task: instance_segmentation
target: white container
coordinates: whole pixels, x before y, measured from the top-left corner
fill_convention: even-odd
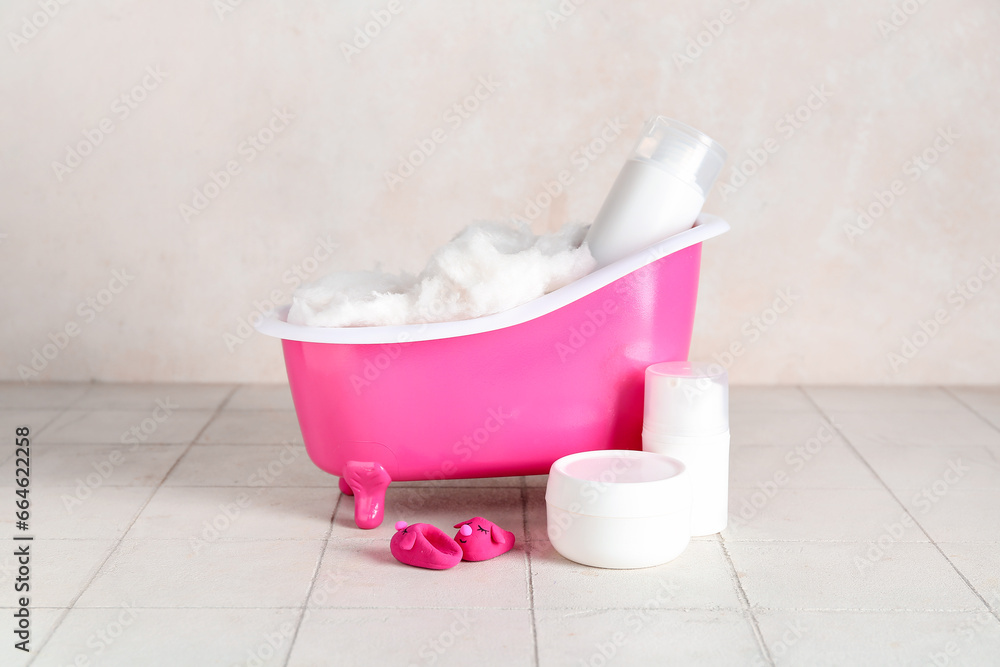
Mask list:
[[[618,569],[651,567],[668,562],[682,553],[690,541],[691,486],[683,463],[667,456],[648,452],[625,450],[602,450],[578,453],[558,459],[551,467],[546,492],[548,535],[556,551],[568,559],[589,566]]]
[[[727,375],[720,365],[685,361],[654,364],[647,368],[645,375],[645,397],[642,439],[644,451],[664,454],[682,461],[687,468],[692,486],[692,509],[691,536],[709,535],[723,531],[728,523],[728,500],[730,443]]]
[[[718,143],[699,131],[675,120],[660,116],[647,121],[636,146],[615,181],[586,237],[587,243],[599,266],[604,266],[693,226],[706,198],[726,159],[726,152]]]

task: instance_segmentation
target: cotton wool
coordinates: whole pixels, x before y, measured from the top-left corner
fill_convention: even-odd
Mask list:
[[[595,269],[596,262],[584,241],[588,226],[568,224],[556,233],[536,236],[528,226],[486,222],[471,224],[434,253],[423,270],[416,276],[404,273],[397,275],[376,271],[342,272],[332,274],[296,290],[288,317],[289,323],[320,327],[347,327],[416,324],[471,319],[504,311],[528,302],[574,281]]]

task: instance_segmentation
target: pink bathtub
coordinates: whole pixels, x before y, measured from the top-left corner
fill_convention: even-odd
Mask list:
[[[340,477],[340,490],[355,497],[355,522],[364,529],[381,524],[386,490],[391,481],[468,478],[546,473],[557,458],[576,452],[603,449],[640,449],[644,368],[655,362],[687,359],[695,309],[702,242],[730,229],[725,220],[702,214],[696,226],[522,306],[494,315],[465,321],[388,327],[324,328],[298,326],[285,322],[288,307],[258,323],[258,331],[281,339],[293,400],[307,451],[318,467]]]

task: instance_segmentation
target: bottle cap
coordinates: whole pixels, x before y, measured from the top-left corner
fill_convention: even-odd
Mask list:
[[[727,156],[725,149],[718,143],[702,132],[679,121],[662,116],[657,116],[647,121],[630,158],[649,162],[699,189],[705,199],[722,169]]]
[[[645,370],[644,431],[655,435],[688,437],[693,436],[714,436],[729,431],[728,406],[728,379],[726,371],[718,363],[677,361],[653,364]]]

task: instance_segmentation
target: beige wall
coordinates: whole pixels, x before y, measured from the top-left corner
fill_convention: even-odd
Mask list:
[[[335,268],[418,268],[433,249],[470,221],[518,215],[564,169],[573,181],[533,223],[537,232],[593,217],[645,117],[660,112],[702,128],[730,150],[725,192],[718,185],[706,209],[730,219],[734,231],[707,244],[693,356],[710,357],[738,344],[731,377],[740,383],[986,383],[1000,380],[1000,282],[986,263],[1000,254],[1000,128],[1000,5],[984,0],[892,2],[609,2],[404,2],[336,3],[293,1],[70,2],[46,19],[38,2],[11,0],[0,7],[5,43],[0,46],[0,275],[3,279],[0,376],[13,379],[53,337],[66,349],[51,347],[39,379],[256,381],[284,379],[279,343],[254,333],[244,340],[239,326],[264,299],[288,300],[296,268],[315,276]],[[399,10],[365,47],[344,56],[356,28],[390,6]],[[436,149],[413,174],[389,187],[384,176],[421,142]],[[852,224],[896,180],[894,200],[864,231]],[[205,203],[194,195],[228,166],[234,171]],[[97,145],[76,163],[67,148],[89,140]],[[448,110],[478,92],[467,119]],[[932,164],[916,167],[911,160],[925,152]],[[579,152],[591,142],[601,154]],[[260,150],[245,141],[260,134]]]

